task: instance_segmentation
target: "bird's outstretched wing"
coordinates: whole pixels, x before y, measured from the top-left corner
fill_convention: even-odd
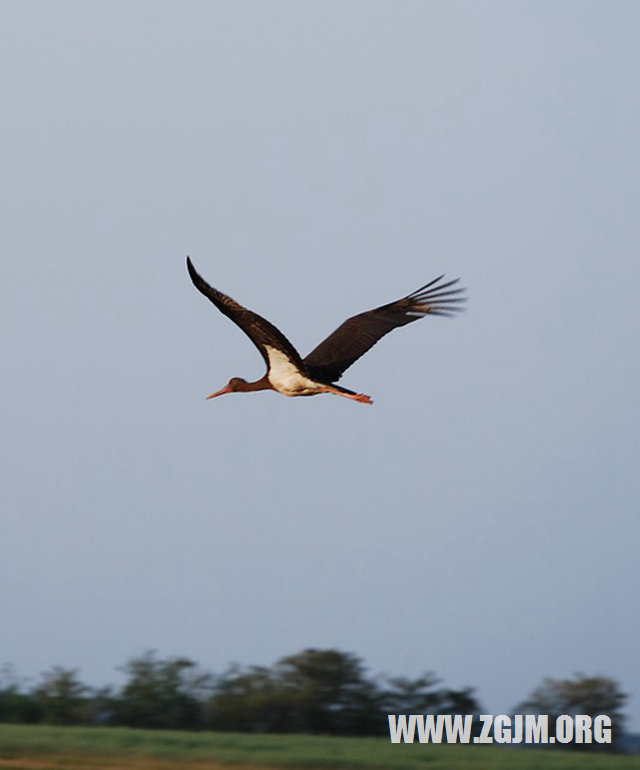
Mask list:
[[[243,330],[256,346],[269,367],[269,357],[264,345],[280,349],[294,363],[303,371],[304,367],[300,355],[289,341],[277,328],[266,319],[242,306],[230,297],[210,286],[196,271],[189,257],[187,257],[187,268],[192,281],[197,289],[206,297],[224,314]]]
[[[348,368],[384,336],[395,328],[415,321],[429,314],[434,315],[451,316],[462,309],[462,288],[453,288],[459,279],[442,283],[442,275],[403,298],[375,309],[358,314],[348,319],[304,358],[304,364],[310,376],[319,381],[328,383],[337,381]]]

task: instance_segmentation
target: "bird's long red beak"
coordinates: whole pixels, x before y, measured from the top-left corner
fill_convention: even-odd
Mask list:
[[[223,388],[211,394],[206,397],[206,400],[212,399],[214,398],[225,394],[231,392],[231,390],[228,385]]]

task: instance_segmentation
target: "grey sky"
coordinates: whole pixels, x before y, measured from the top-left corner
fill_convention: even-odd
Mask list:
[[[623,2],[447,2],[5,2],[0,5],[0,78],[2,82],[2,369],[1,392],[3,519],[0,547],[0,658],[32,678],[53,664],[76,666],[90,683],[118,682],[117,665],[151,647],[163,655],[187,654],[214,671],[233,661],[264,664],[308,646],[333,646],[361,654],[374,672],[415,675],[433,669],[451,686],[474,685],[487,711],[512,709],[542,678],[582,672],[615,675],[631,695],[631,726],[640,728],[638,565],[639,431],[638,88],[640,6]],[[373,396],[373,408],[334,397],[288,399],[267,393],[202,400],[231,376],[260,377],[263,363],[251,343],[192,288],[184,268],[186,253],[212,284],[271,319],[305,353],[348,315],[396,298],[440,274],[461,275],[470,297],[468,312],[454,320],[429,318],[392,334],[347,373],[343,384]]]

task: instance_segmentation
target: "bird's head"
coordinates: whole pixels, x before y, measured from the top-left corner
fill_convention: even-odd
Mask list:
[[[242,392],[247,390],[248,383],[245,379],[238,377],[232,377],[229,381],[227,385],[221,389],[207,396],[206,399],[210,399],[232,392]]]

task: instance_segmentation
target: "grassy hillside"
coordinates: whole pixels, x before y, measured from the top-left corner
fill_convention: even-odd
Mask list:
[[[124,728],[68,728],[0,724],[0,767],[15,770],[169,770],[177,768],[192,770],[220,770],[225,765],[233,764],[236,768],[388,768],[392,770],[416,770],[421,767],[431,770],[509,770],[612,770],[640,769],[640,757],[599,756],[551,751],[529,750],[476,746],[392,745],[385,739],[334,738],[310,736],[251,735],[227,733],[197,733],[136,730]]]

